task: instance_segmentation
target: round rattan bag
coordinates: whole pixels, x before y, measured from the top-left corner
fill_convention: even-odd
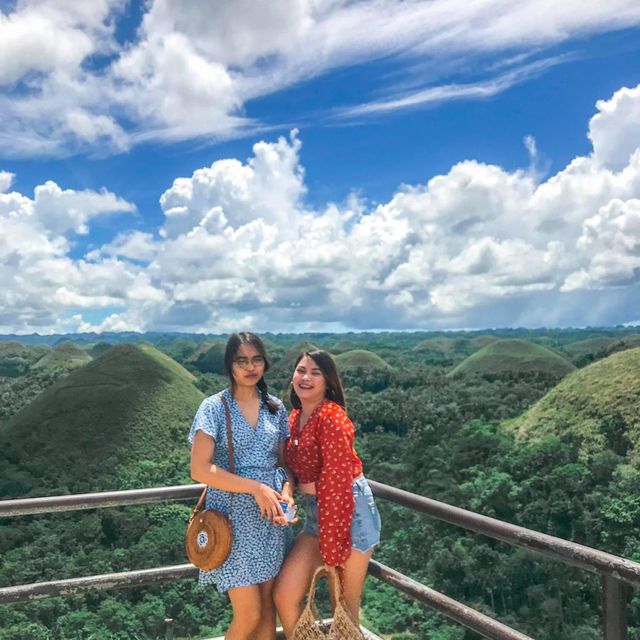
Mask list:
[[[233,538],[231,525],[229,519],[223,514],[213,509],[199,510],[200,502],[193,513],[187,526],[185,542],[185,547],[188,558],[196,566],[205,571],[210,571],[222,565],[228,557],[231,550]]]

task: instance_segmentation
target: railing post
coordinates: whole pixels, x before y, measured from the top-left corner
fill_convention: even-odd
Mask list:
[[[164,618],[165,630],[165,640],[174,640],[174,620],[170,618]]]
[[[604,640],[627,640],[627,588],[625,584],[610,575],[604,575],[602,579],[603,590]]]

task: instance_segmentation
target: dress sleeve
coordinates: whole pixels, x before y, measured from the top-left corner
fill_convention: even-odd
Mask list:
[[[345,411],[332,411],[322,418],[319,427],[320,446],[322,457],[322,468],[316,486],[318,506],[319,538],[320,552],[324,562],[331,566],[343,565],[351,553],[351,525],[354,513],[352,449],[353,445],[354,428]]]
[[[194,418],[188,437],[189,444],[192,445],[197,431],[200,430],[215,440],[219,438],[219,420],[216,419],[214,404],[211,398],[206,398],[201,404]]]

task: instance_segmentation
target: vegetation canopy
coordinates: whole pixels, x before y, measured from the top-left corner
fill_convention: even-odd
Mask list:
[[[640,348],[609,353],[611,345],[633,344],[633,329],[604,329],[427,333],[267,335],[273,368],[267,375],[270,390],[286,402],[293,363],[302,351],[342,344],[351,348],[334,356],[344,381],[348,411],[357,428],[356,446],[370,478],[461,507],[633,559],[640,559],[640,470],[637,457],[640,422]],[[228,386],[228,377],[199,367],[200,358],[225,344],[225,336],[131,334],[134,344],[123,343],[123,335],[81,336],[75,344],[48,335],[42,344],[16,345],[16,337],[0,345],[0,354],[21,364],[0,380],[0,499],[190,483],[187,431],[201,399]],[[381,561],[540,640],[589,640],[601,637],[600,583],[597,577],[431,519],[379,499],[383,522],[382,542],[375,555]],[[11,585],[184,563],[183,535],[191,506],[175,503],[142,507],[94,510],[0,521],[0,585]],[[228,600],[213,589],[202,589],[190,580],[166,584],[0,607],[0,639],[85,640],[162,639],[164,617],[173,618],[179,639],[221,636],[230,618]],[[372,579],[368,581],[363,596],[362,623],[388,640],[478,640],[473,634]],[[76,368],[33,366],[55,342],[51,360],[88,356],[80,344],[98,357]],[[640,638],[640,598],[634,592],[630,607],[630,638]],[[580,368],[575,369],[559,352],[569,354]],[[459,364],[465,375],[449,375]]]

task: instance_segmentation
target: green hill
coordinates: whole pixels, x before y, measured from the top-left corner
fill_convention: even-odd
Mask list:
[[[203,373],[214,373],[225,376],[226,372],[224,361],[224,356],[226,344],[222,342],[212,342],[206,341],[201,345],[187,361],[190,364]]]
[[[630,448],[636,461],[640,450],[637,446],[640,442],[640,348],[617,353],[570,374],[525,413],[509,424],[519,438],[532,439],[550,435],[559,435],[579,441],[582,452],[593,453],[609,448],[623,456]]]
[[[469,339],[469,344],[472,351],[478,350],[501,339],[497,337],[492,335],[479,335]]]
[[[0,494],[6,497],[43,492],[48,494],[102,490],[126,486],[148,486],[174,483],[178,476],[186,481],[188,468],[185,438],[191,420],[204,395],[193,386],[194,377],[176,362],[150,345],[115,345],[100,357],[55,383],[12,418],[0,433]]]
[[[382,358],[371,351],[358,349],[346,352],[335,357],[335,361],[339,371],[343,372],[356,369],[363,369],[369,371],[387,371],[391,370],[391,366]]]
[[[515,339],[506,339],[492,342],[467,358],[450,372],[450,376],[470,374],[490,375],[514,372],[521,373],[539,372],[561,377],[572,371],[575,367],[569,361],[545,347],[525,340]]]
[[[340,354],[352,350],[357,349],[358,345],[353,341],[343,339],[334,343],[330,346],[329,351],[333,354]]]
[[[186,363],[188,359],[196,350],[199,345],[195,340],[186,337],[166,336],[165,338],[152,342],[155,347],[175,360],[180,363]]]
[[[217,343],[211,340],[206,340],[200,344],[195,350],[186,360],[187,363],[195,364],[196,361],[202,356],[212,347]]]
[[[439,337],[429,338],[418,343],[413,350],[417,352],[431,351],[444,354],[451,354],[461,349],[463,349],[466,344],[466,340],[459,338],[455,338],[440,336]]]
[[[0,376],[9,377],[17,377],[25,375],[31,366],[47,352],[49,348],[45,346],[25,346],[20,343],[11,341],[12,342],[0,342]]]
[[[83,366],[92,360],[91,356],[83,349],[70,342],[64,342],[48,352],[33,365],[36,369],[64,369],[68,370]]]
[[[318,350],[317,346],[307,341],[303,341],[296,344],[285,352],[284,356],[277,361],[273,367],[274,375],[283,374],[288,376],[291,375],[295,363],[301,353],[309,351]]]
[[[564,345],[563,350],[575,359],[592,354],[596,354],[618,341],[616,338],[608,337],[595,337],[577,341]]]
[[[632,349],[640,347],[640,335],[636,334],[630,334],[616,341],[609,345],[606,349],[608,354],[609,354],[629,349]]]
[[[93,345],[88,351],[92,358],[96,358],[100,356],[108,350],[113,346],[112,344],[107,342],[102,341]]]

